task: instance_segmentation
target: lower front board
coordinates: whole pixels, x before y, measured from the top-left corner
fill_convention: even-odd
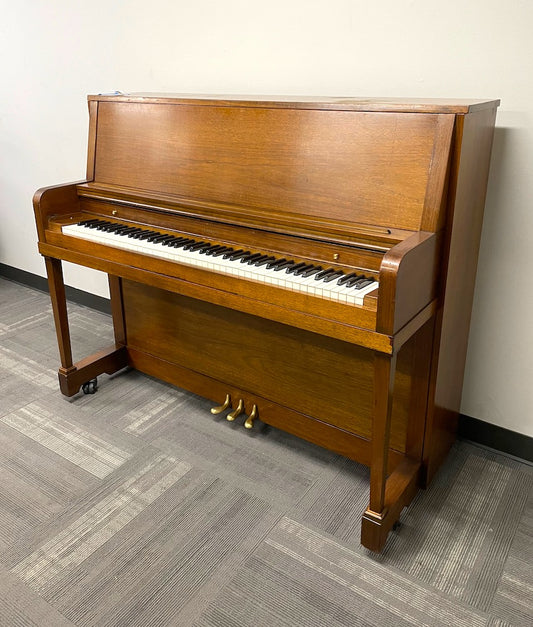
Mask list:
[[[180,386],[180,372],[188,371],[217,382],[217,389],[239,389],[251,400],[255,396],[270,404],[270,411],[275,406],[312,418],[337,430],[370,440],[373,402],[373,354],[370,350],[351,344],[254,316],[123,279],[122,286],[123,304],[127,347],[135,355],[155,358],[158,363],[175,366],[176,377],[165,377]],[[405,452],[406,427],[412,392],[413,350],[408,342],[399,354],[395,384],[391,440],[391,448],[401,453]],[[330,448],[339,450],[332,441]],[[296,432],[287,425],[287,431]],[[223,396],[215,400],[223,401]]]

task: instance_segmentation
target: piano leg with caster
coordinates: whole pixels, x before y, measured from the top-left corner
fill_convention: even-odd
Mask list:
[[[54,319],[61,363],[58,374],[61,393],[67,396],[74,396],[81,387],[91,393],[96,392],[96,384],[92,382],[102,373],[112,374],[128,365],[127,348],[117,343],[73,364],[68,315],[61,261],[54,258],[46,257],[45,260]]]

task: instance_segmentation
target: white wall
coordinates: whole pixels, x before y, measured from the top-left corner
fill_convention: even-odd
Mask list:
[[[0,0],[0,62],[0,262],[44,276],[43,263],[37,252],[31,198],[37,187],[82,178],[85,172],[87,120],[86,94],[112,90],[224,93],[501,98],[486,211],[462,409],[463,413],[533,436],[532,354],[533,338],[533,296],[529,269],[533,248],[533,178],[530,171],[533,160],[533,36],[533,3],[529,0],[372,0],[258,0],[90,0]],[[65,278],[70,285],[101,295],[107,294],[105,277],[91,271],[68,266]]]

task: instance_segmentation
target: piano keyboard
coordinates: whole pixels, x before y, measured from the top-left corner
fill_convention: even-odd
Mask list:
[[[288,258],[280,258],[220,244],[216,244],[183,236],[175,236],[144,228],[133,227],[120,223],[97,219],[93,219],[62,227],[62,232],[67,235],[139,253],[145,254],[212,271],[258,281],[279,287],[349,304],[363,306],[364,296],[378,287],[378,283],[372,278],[359,273],[342,271],[337,268],[329,268],[308,262],[297,262]]]

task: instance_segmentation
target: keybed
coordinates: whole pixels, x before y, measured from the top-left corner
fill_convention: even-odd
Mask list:
[[[297,261],[288,256],[277,256],[204,240],[185,235],[174,235],[143,227],[138,227],[114,221],[93,218],[61,227],[64,234],[130,251],[148,255],[211,271],[257,281],[278,287],[344,303],[362,306],[366,295],[378,287],[378,283],[374,278],[363,273],[312,262]]]

